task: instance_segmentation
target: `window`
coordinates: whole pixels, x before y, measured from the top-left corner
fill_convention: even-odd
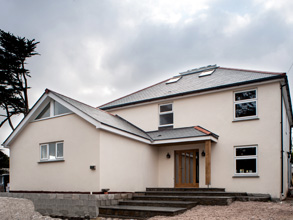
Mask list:
[[[55,101],[51,100],[46,106],[36,118],[36,120],[41,119],[47,118],[59,115],[68,114],[66,113],[71,113],[71,111],[59,103]]]
[[[63,158],[63,142],[51,142],[53,143],[41,144],[40,147],[40,156],[42,161],[47,160],[45,161],[52,160],[62,160]]]
[[[243,119],[256,118],[257,116],[257,92],[254,88],[254,90],[249,90],[245,91],[237,92],[234,93],[234,119],[238,120],[239,119]]]
[[[257,147],[255,146],[249,146],[241,147],[243,146],[239,147],[235,147],[235,154],[234,152],[235,158],[235,175],[257,175]]]
[[[173,128],[173,105],[171,104],[163,104],[159,106],[159,127],[168,128]]]

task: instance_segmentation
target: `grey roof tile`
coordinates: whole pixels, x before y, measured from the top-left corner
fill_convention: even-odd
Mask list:
[[[156,141],[157,140],[177,139],[184,138],[196,137],[209,136],[213,136],[216,138],[218,138],[219,137],[215,134],[211,132],[202,132],[204,131],[208,131],[205,129],[200,127],[200,129],[196,129],[196,127],[198,128],[200,126],[192,127],[178,128],[162,130],[154,131],[147,132],[147,133],[152,139]]]
[[[78,109],[97,121],[101,123],[118,129],[135,135],[146,139],[150,140],[150,138],[144,131],[122,118],[116,115],[113,115],[97,108],[95,108],[68,97],[60,94],[50,90],[48,90],[66,102]]]
[[[232,86],[237,83],[245,83],[252,82],[256,80],[264,80],[271,79],[282,76],[284,73],[276,73],[257,71],[243,70],[224,68],[218,67],[211,75],[202,77],[198,77],[201,72],[192,73],[186,72],[187,74],[182,73],[182,78],[174,83],[166,83],[169,79],[126,96],[108,103],[99,107],[102,109],[108,109],[121,106],[127,105],[133,103],[146,101],[154,99],[165,98],[171,96],[182,94],[189,92],[198,92],[203,90],[214,89],[221,86]]]

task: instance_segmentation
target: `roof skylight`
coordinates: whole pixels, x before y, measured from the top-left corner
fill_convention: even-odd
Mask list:
[[[214,68],[213,70],[205,71],[199,74],[199,77],[202,77],[210,75],[214,72]]]
[[[172,78],[167,81],[166,84],[174,83],[180,80],[182,76],[176,76]]]

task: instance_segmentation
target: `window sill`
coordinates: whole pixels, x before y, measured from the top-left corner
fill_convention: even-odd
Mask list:
[[[37,162],[39,163],[45,163],[58,162],[65,162],[65,160],[63,159],[57,159],[55,160],[45,160]]]
[[[237,122],[246,121],[255,120],[259,120],[259,118],[257,117],[253,117],[255,118],[251,118],[239,119],[235,119],[231,122]]]
[[[257,175],[236,175],[232,176],[232,178],[259,178],[259,176]]]

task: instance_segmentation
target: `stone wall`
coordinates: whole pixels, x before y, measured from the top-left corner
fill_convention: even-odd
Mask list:
[[[23,198],[31,200],[34,204],[35,210],[43,215],[57,217],[76,217],[87,218],[85,217],[93,218],[97,217],[99,213],[99,206],[117,205],[120,200],[132,198],[132,193],[102,194],[96,194],[92,195],[88,194],[70,194],[48,193],[0,193],[0,197],[4,197]]]

